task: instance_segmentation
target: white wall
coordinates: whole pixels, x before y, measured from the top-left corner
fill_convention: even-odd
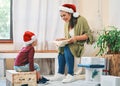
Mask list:
[[[88,21],[89,25],[90,23],[91,29],[95,30],[96,29],[100,29],[98,28],[97,28],[102,21],[102,25],[105,26],[103,25],[108,25],[108,6],[109,2],[108,1],[110,0],[80,0],[80,6],[79,10],[81,14],[82,15],[86,17]],[[99,19],[102,18],[102,20]],[[98,11],[99,9],[99,13]]]
[[[108,10],[109,0],[80,0],[80,6],[79,10],[82,16],[83,15],[87,19],[89,24],[91,28],[94,32],[94,36],[97,37],[98,33],[96,32],[98,32],[104,27],[102,26],[107,26],[108,24],[108,18],[109,18],[108,14]],[[95,47],[95,44],[91,45],[87,45],[86,43],[85,47],[86,45],[85,50],[83,56],[95,56],[98,51],[98,49],[93,47]]]
[[[14,50],[13,44],[11,43],[0,43],[0,51],[5,50]]]
[[[108,1],[110,0],[84,0],[80,0],[80,2],[78,6],[79,6],[78,10],[82,16],[83,16],[87,19],[90,26],[93,31],[96,31],[102,28],[100,28],[101,22],[99,22],[100,18],[98,18],[98,7],[100,7],[100,12],[102,19],[102,24],[104,25],[108,25],[108,12],[109,14],[108,9]],[[97,51],[93,48],[94,46],[95,45],[90,46],[92,45],[86,45],[85,51],[84,55],[95,55],[93,54]],[[0,49],[3,50],[12,50],[14,49],[13,44],[4,44],[0,43]],[[98,6],[98,1],[100,2],[101,1],[101,6]]]
[[[110,0],[109,9],[110,7],[109,12],[109,18],[110,16],[109,23],[110,25],[117,26],[120,30],[120,13],[119,8],[120,10],[120,0]]]

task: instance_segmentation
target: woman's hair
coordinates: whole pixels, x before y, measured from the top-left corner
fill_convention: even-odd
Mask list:
[[[71,14],[71,18],[69,22],[69,28],[71,28],[72,29],[77,23],[78,16],[77,18],[73,17],[73,14]]]

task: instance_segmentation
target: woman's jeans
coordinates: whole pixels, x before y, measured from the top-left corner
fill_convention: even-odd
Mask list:
[[[68,46],[65,46],[64,49],[64,54],[60,54],[59,52],[58,58],[59,68],[58,69],[58,73],[63,74],[64,74],[65,70],[65,65],[66,65],[68,70],[68,74],[73,75],[74,73],[74,57],[71,52]]]

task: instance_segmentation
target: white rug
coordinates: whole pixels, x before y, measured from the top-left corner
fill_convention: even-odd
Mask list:
[[[38,84],[38,86],[100,86],[98,82],[90,82],[82,80],[79,80],[74,82],[68,83],[63,83],[60,81],[48,82],[50,83],[46,85]]]
[[[100,82],[87,81],[85,81],[85,75],[78,75],[76,76],[75,77],[75,81],[70,83],[63,83],[60,81],[48,81],[50,82],[46,85],[38,84],[38,86],[100,86],[99,83]],[[50,79],[50,78],[54,76],[44,76]]]
[[[83,78],[82,76],[80,81],[80,77],[79,80],[73,81],[75,82],[67,83],[63,83],[60,81],[51,81],[46,85],[42,84],[38,84],[38,86],[100,86],[99,83],[99,82],[85,81]],[[7,78],[4,78],[0,77],[0,86],[6,86],[6,80],[5,79]],[[45,75],[45,77],[46,77],[46,76]]]

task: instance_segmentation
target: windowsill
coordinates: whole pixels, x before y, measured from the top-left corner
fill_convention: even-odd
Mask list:
[[[0,40],[0,44],[5,43],[13,43],[13,40]]]
[[[57,50],[36,50],[35,53],[57,53]],[[0,50],[0,53],[18,53],[20,51],[18,50]]]

